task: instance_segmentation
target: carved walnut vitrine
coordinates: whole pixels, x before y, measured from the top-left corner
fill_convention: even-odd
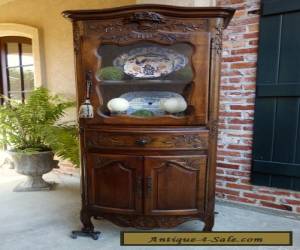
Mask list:
[[[84,233],[93,233],[94,228],[90,217],[103,217],[119,225],[139,228],[172,227],[191,219],[198,219],[205,222],[204,230],[211,230],[214,222],[214,207],[218,113],[218,105],[222,34],[234,12],[231,8],[192,8],[157,5],[137,5],[111,9],[64,11],[64,16],[72,20],[73,24],[76,65],[77,91],[81,147],[82,179],[82,204],[81,217]]]

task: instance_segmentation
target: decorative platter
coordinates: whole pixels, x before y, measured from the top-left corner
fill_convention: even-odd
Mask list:
[[[153,46],[149,46],[145,47],[136,48],[131,50],[127,53],[122,54],[113,60],[113,64],[114,66],[122,68],[126,74],[131,76],[135,78],[156,78],[160,77],[165,76],[186,66],[188,59],[183,55],[171,49],[161,47]]]
[[[160,104],[162,100],[174,97],[177,98],[184,98],[179,94],[174,92],[164,91],[137,91],[133,92],[129,92],[121,95],[120,98],[122,98],[126,99],[129,103],[129,109],[127,110],[127,114],[130,115],[134,115],[134,113],[139,111],[146,110],[152,112],[152,114],[156,116],[164,114],[164,110],[161,109],[161,105]]]

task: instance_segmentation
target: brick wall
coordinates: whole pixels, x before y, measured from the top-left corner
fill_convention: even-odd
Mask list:
[[[250,184],[251,159],[253,124],[255,93],[255,88],[256,68],[259,21],[259,16],[252,11],[259,9],[260,0],[217,0],[217,6],[223,6],[232,7],[237,10],[233,19],[224,34],[223,47],[223,56],[221,86],[220,107],[220,122],[218,150],[217,189],[217,197],[227,200],[271,208],[290,211],[296,213],[300,213],[300,192],[296,192],[273,188],[254,186]]]

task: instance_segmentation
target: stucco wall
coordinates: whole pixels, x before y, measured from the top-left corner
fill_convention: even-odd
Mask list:
[[[85,9],[106,8],[130,4],[134,4],[135,0],[85,0],[26,0],[14,0],[0,6],[0,23],[15,23],[29,25],[38,28],[40,34],[41,58],[43,85],[47,87],[51,90],[71,97],[75,97],[75,84],[74,61],[72,33],[72,23],[61,16],[61,12],[68,9]]]

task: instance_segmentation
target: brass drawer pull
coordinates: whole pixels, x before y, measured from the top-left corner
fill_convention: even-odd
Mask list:
[[[150,139],[148,138],[140,138],[136,140],[135,143],[140,146],[144,146],[150,143]]]

